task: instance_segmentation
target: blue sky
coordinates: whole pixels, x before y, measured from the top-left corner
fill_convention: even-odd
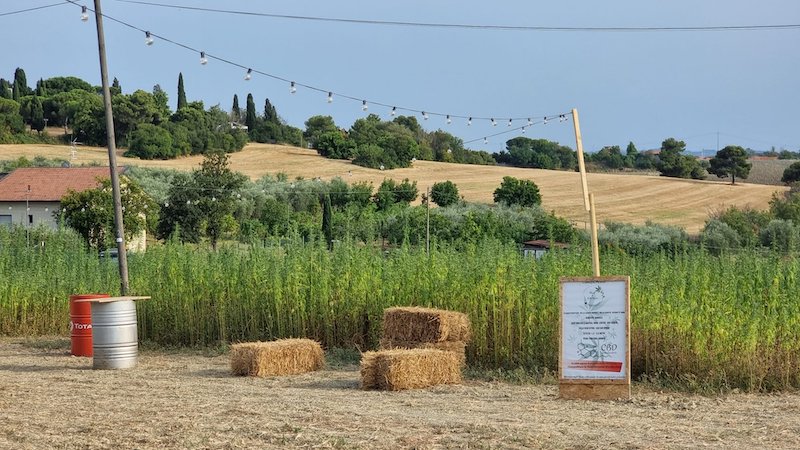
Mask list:
[[[683,139],[692,151],[717,149],[730,143],[765,151],[772,146],[800,150],[799,30],[629,33],[547,32],[423,28],[303,21],[169,9],[104,0],[103,13],[173,40],[247,66],[297,82],[377,102],[456,115],[498,118],[497,128],[482,120],[468,127],[462,118],[447,126],[443,117],[419,118],[427,130],[443,129],[471,142],[470,148],[495,152],[519,132],[492,137],[485,146],[482,137],[506,130],[507,117],[540,117],[579,109],[585,150],[594,151],[605,145],[626,145],[631,140],[641,149],[657,148],[665,137]],[[535,26],[605,27],[800,24],[800,3],[795,0],[617,1],[514,1],[468,2],[451,0],[390,2],[299,0],[270,2],[162,0],[166,3],[280,14],[399,21]],[[178,72],[183,72],[188,98],[229,109],[235,93],[243,106],[247,93],[253,93],[259,112],[268,96],[286,122],[299,127],[311,115],[330,115],[345,129],[364,114],[360,103],[337,97],[328,105],[325,94],[301,88],[292,96],[286,83],[258,75],[245,82],[243,70],[214,60],[202,67],[199,55],[160,40],[147,47],[142,33],[105,20],[109,73],[120,80],[125,93],[161,85],[169,94],[174,109]],[[0,18],[0,41],[5,43],[0,60],[0,76],[9,79],[17,66],[25,69],[30,85],[40,78],[70,74],[100,85],[94,19],[81,23],[79,6],[66,5]],[[555,121],[529,128],[524,136],[549,139],[574,147],[572,124]],[[59,0],[1,0],[0,13],[55,3]],[[373,106],[368,111],[389,119],[389,109]]]

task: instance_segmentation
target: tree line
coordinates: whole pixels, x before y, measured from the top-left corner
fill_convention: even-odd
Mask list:
[[[572,240],[576,234],[570,223],[542,210],[539,189],[532,181],[506,177],[494,193],[496,205],[469,204],[460,198],[455,183],[445,181],[434,184],[428,197],[427,192],[421,195],[415,181],[385,178],[377,188],[366,182],[348,183],[339,177],[328,181],[297,178],[291,181],[284,175],[266,176],[254,182],[229,168],[228,157],[222,150],[207,153],[198,169],[190,173],[148,168],[128,168],[121,184],[127,231],[130,237],[143,229],[160,239],[171,239],[193,243],[207,243],[214,247],[222,240],[238,240],[244,242],[296,239],[307,241],[324,240],[331,246],[336,241],[354,241],[369,245],[426,242],[429,219],[431,238],[434,242],[473,241],[490,238],[513,242],[536,239]],[[110,190],[104,185],[95,189],[70,193],[63,199],[58,218],[84,236],[89,247],[102,249],[113,244],[113,221]],[[429,208],[432,201],[439,208]],[[419,198],[420,204],[412,205]]]

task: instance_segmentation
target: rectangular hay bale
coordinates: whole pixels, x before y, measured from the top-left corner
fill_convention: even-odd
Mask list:
[[[393,350],[383,350],[376,352],[368,352],[363,355],[361,365],[362,389],[377,389],[393,391],[424,388],[441,384],[458,384],[462,383],[461,365],[456,354],[452,352],[434,349],[397,349]]]
[[[262,377],[286,375],[292,375],[319,370],[324,366],[324,353],[319,343],[309,339],[283,339],[269,342],[251,342],[232,344],[230,362],[232,375]]]
[[[412,341],[404,341],[382,338],[379,344],[381,350],[402,349],[415,349],[419,348],[424,349],[436,349],[455,353],[458,357],[462,368],[466,365],[466,357],[465,355],[466,343],[461,341],[422,342]]]
[[[469,342],[471,335],[471,324],[465,313],[436,309],[416,307],[392,307],[384,310],[383,325],[383,338],[396,341],[417,342],[432,342],[455,341]]]

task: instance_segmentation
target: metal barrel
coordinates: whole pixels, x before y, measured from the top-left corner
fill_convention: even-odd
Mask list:
[[[131,300],[124,300],[105,303],[93,302],[91,306],[91,310],[93,333],[93,351],[94,355],[93,364],[93,369],[124,369],[133,367],[137,364],[138,348],[137,319],[135,302]]]
[[[80,295],[71,295],[69,298],[70,319],[69,326],[71,341],[71,355],[92,357],[92,327],[90,303],[86,302],[81,302],[78,300],[102,298],[109,297],[109,294],[82,294]]]

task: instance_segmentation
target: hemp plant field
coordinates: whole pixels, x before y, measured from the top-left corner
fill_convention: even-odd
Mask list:
[[[398,305],[430,306],[465,312],[471,318],[475,336],[467,350],[469,366],[484,368],[555,370],[557,361],[558,277],[590,275],[590,259],[585,250],[552,253],[539,260],[521,257],[517,247],[485,242],[458,246],[434,246],[429,256],[421,248],[400,248],[388,251],[343,243],[331,251],[318,244],[291,244],[280,247],[230,247],[215,251],[171,243],[154,247],[145,254],[130,256],[132,293],[153,296],[139,307],[140,340],[167,346],[211,346],[233,342],[305,336],[322,342],[326,348],[372,349],[377,345],[383,308]],[[745,254],[717,257],[697,249],[640,257],[610,252],[602,255],[604,274],[630,274],[632,286],[632,365],[634,376],[662,378],[700,389],[780,390],[800,387],[800,260],[792,256]],[[23,230],[0,230],[0,335],[67,334],[68,294],[112,291],[117,287],[116,264],[86,251],[73,233],[33,233],[29,248]]]

